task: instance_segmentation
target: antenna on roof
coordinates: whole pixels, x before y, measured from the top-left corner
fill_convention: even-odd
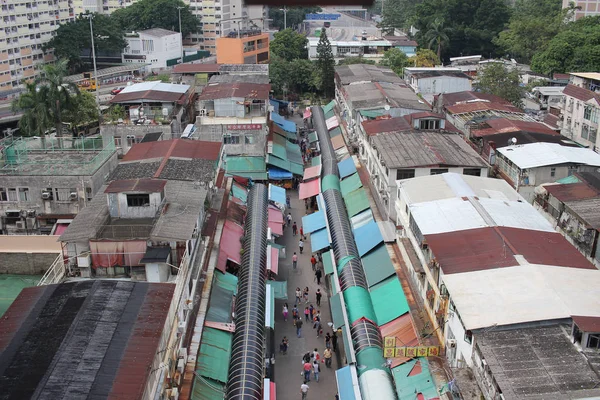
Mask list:
[[[518,138],[514,137],[510,139],[508,143],[508,145],[516,145],[517,143],[517,139]]]

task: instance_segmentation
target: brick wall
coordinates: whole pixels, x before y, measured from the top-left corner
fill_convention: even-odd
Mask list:
[[[0,274],[38,275],[44,274],[52,264],[58,255],[57,253],[0,253]]]

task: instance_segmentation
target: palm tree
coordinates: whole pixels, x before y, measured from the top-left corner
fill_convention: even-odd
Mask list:
[[[444,26],[444,20],[437,18],[429,24],[427,32],[425,32],[424,37],[427,42],[430,49],[434,50],[434,46],[438,47],[437,48],[437,55],[439,60],[441,60],[441,52],[442,46],[446,44],[449,40],[449,35],[452,31],[452,29]]]
[[[64,59],[53,65],[51,64],[44,67],[44,78],[41,79],[38,85],[47,89],[48,93],[47,99],[50,117],[56,129],[57,137],[61,136],[62,130],[62,112],[66,109],[72,108],[75,104],[76,99],[79,94],[79,90],[76,84],[72,82],[66,82],[65,79],[68,73],[68,60]]]
[[[35,81],[26,82],[26,91],[22,93],[19,97],[12,102],[12,108],[13,112],[23,111],[23,115],[18,124],[20,131],[29,136],[38,135],[42,141],[42,148],[45,148],[45,133],[52,125],[48,107],[47,97],[48,93],[45,87],[39,87]]]

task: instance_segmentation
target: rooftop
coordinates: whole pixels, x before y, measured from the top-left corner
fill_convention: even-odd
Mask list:
[[[538,92],[543,95],[546,96],[554,95],[554,96],[558,95],[562,95],[565,88],[566,87],[558,86],[542,86],[538,87],[534,87],[531,92]]]
[[[35,287],[24,289],[2,318],[11,322],[3,325],[0,347],[3,363],[0,385],[6,398],[32,398],[36,392],[40,397],[56,398],[88,397],[93,398],[142,398],[156,356],[160,350],[160,342],[175,286],[171,284],[157,284],[112,280],[87,280],[75,282]],[[89,343],[98,344],[91,349]]]
[[[349,85],[361,82],[381,82],[405,84],[401,78],[389,68],[365,64],[354,64],[352,65],[336,66],[335,71],[342,85]]]
[[[596,80],[600,80],[600,73],[596,72],[577,72],[575,73],[570,73],[570,75],[580,77],[586,79]]]
[[[479,129],[472,129],[472,135],[478,137],[499,134],[497,133],[516,132],[521,131],[526,132],[537,133],[556,136],[561,136],[558,132],[549,128],[544,124],[534,121],[527,121],[504,118],[492,118],[487,120],[481,124]]]
[[[239,83],[260,84],[262,85],[271,83],[268,75],[256,74],[226,74],[224,75],[214,75],[209,79],[209,84],[226,83]]]
[[[216,73],[220,70],[221,64],[198,63],[194,64],[179,64],[174,66],[173,73],[176,74],[183,74],[190,73],[188,74],[205,73]]]
[[[394,108],[405,108],[413,110],[430,110],[430,107],[422,100],[402,81],[402,83],[393,83],[364,82],[347,85],[343,88],[352,104],[352,108],[356,110],[361,109],[372,109],[383,108],[387,106]]]
[[[600,391],[597,384],[600,378],[583,356],[573,345],[565,333],[571,330],[570,326],[551,325],[553,326],[525,328],[502,331],[493,330],[477,335],[478,346],[495,380],[506,399],[569,399],[598,398]]]
[[[457,114],[472,113],[491,110],[496,111],[512,113],[517,113],[522,114],[522,111],[516,107],[508,104],[484,101],[474,101],[472,102],[459,103],[452,105],[446,106],[446,110],[451,114]]]
[[[118,94],[109,101],[112,103],[122,103],[157,102],[170,102],[183,104],[186,94],[190,89],[190,85],[165,83],[158,81],[149,81],[127,86]]]
[[[376,135],[382,133],[397,132],[409,130],[413,130],[413,126],[403,117],[398,117],[394,118],[390,118],[370,120],[363,121],[362,125],[367,135],[371,136]]]
[[[565,203],[566,208],[569,209],[586,223],[590,228],[598,230],[600,229],[600,212],[597,211],[600,210],[600,197],[597,196],[595,197],[581,200],[569,201]]]
[[[527,144],[503,147],[498,149],[497,151],[521,169],[564,164],[580,164],[594,166],[600,166],[600,154],[596,153],[590,149],[578,147],[569,147],[554,143],[529,143]]]
[[[600,317],[600,300],[597,295],[597,289],[600,284],[600,271],[595,268],[589,269],[576,269],[553,266],[525,264],[516,266],[444,275],[443,280],[452,300],[459,311],[461,320],[467,330],[481,329],[497,325],[502,326],[538,321],[547,321],[567,319],[574,315]]]
[[[438,96],[438,100],[440,101],[442,106],[449,106],[461,103],[468,103],[472,102],[481,101],[501,104],[510,105],[512,104],[510,102],[498,96],[481,92],[471,91],[462,91],[464,92],[446,93],[442,94]]]
[[[405,74],[413,76],[420,79],[445,76],[450,77],[467,79],[472,80],[470,76],[466,74],[459,69],[451,68],[422,68],[424,69],[416,68],[405,68]]]
[[[573,97],[579,100],[586,102],[590,100],[595,99],[597,103],[600,103],[600,94],[594,92],[587,89],[576,86],[572,84],[568,84],[563,91],[563,95]]]
[[[156,37],[162,37],[174,35],[180,35],[180,33],[178,32],[173,31],[160,28],[151,28],[153,29],[149,29],[142,31],[138,32],[151,36]]]
[[[559,201],[566,202],[589,199],[600,196],[600,191],[583,182],[567,184],[547,184],[543,185],[544,189]]]
[[[268,84],[257,84],[251,83],[237,82],[235,83],[224,83],[210,84],[205,87],[197,99],[202,100],[210,100],[228,98],[238,98],[264,100],[268,99],[271,86]]]
[[[372,136],[372,142],[379,152],[386,167],[393,168],[438,167],[455,166],[485,168],[487,165],[475,151],[458,134],[423,131],[412,131],[401,133],[390,133],[383,135]]]
[[[116,180],[111,182],[108,186],[104,193],[112,193],[135,192],[151,192],[149,193],[159,192],[163,191],[165,187],[167,182],[166,180],[152,179],[131,179],[129,180]]]
[[[47,137],[44,144],[40,138],[35,137],[29,138],[20,137],[18,138],[10,138],[0,142],[1,153],[0,158],[0,175],[49,176],[69,176],[92,175],[106,162],[115,155],[115,147],[112,142],[103,147],[102,138],[73,139],[69,137],[62,138],[60,142],[54,137]]]

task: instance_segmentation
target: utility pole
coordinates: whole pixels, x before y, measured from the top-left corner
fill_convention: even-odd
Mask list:
[[[183,63],[184,52],[183,49],[183,36],[182,32],[181,15],[181,9],[185,7],[177,7],[178,11],[179,25],[179,31],[181,35],[181,63]]]
[[[283,11],[284,15],[284,30],[287,29],[287,7],[285,6],[279,11]]]
[[[91,44],[92,50],[92,54],[94,74],[94,78],[96,90],[95,91],[96,95],[95,95],[98,112],[99,118],[99,123],[101,120],[101,116],[100,105],[99,94],[100,86],[98,77],[97,72],[95,49],[94,38],[92,18],[93,20],[93,14],[85,14],[89,18],[90,26]]]

